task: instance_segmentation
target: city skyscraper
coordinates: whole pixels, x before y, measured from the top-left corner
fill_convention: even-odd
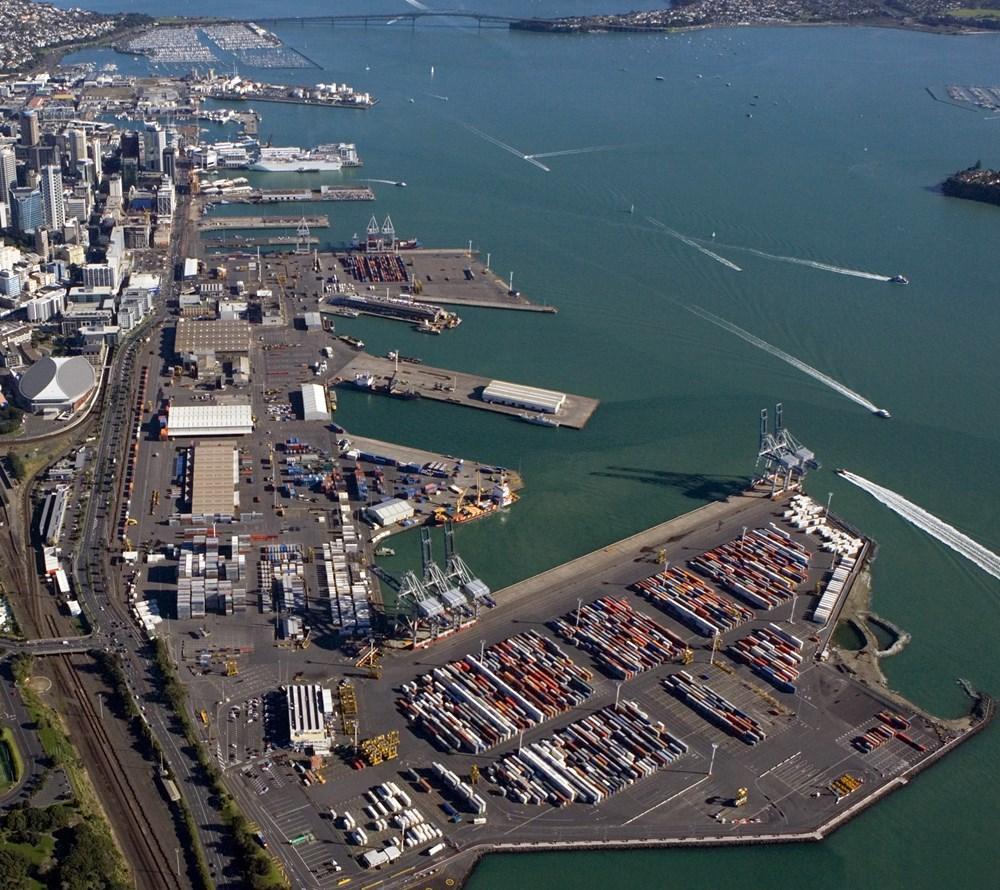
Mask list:
[[[60,168],[54,165],[47,165],[41,169],[40,187],[42,199],[42,209],[44,222],[47,227],[60,232],[65,222],[65,214],[62,178]]]
[[[0,148],[0,200],[7,202],[9,190],[17,186],[16,154],[12,148],[8,147]]]
[[[158,123],[149,121],[143,134],[143,168],[150,171],[163,172],[163,152],[166,147],[166,133]]]
[[[82,129],[72,128],[66,131],[67,140],[71,162],[71,166],[75,169],[78,163],[82,160],[87,159],[87,146],[86,133]]]
[[[37,115],[34,111],[24,111],[19,114],[20,136],[20,144],[24,146],[33,146],[38,144],[40,139],[40,124]]]
[[[33,234],[36,228],[43,224],[41,192],[38,188],[24,188],[13,188],[10,193],[10,200],[11,224],[15,231],[23,235],[28,234]]]

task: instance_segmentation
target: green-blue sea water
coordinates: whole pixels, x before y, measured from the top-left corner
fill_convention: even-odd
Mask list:
[[[978,161],[1000,167],[1000,119],[935,100],[949,83],[1000,85],[1000,36],[957,37],[868,28],[740,28],[662,35],[549,36],[443,23],[342,28],[282,25],[276,31],[322,68],[245,73],[264,80],[349,82],[382,100],[368,113],[261,104],[261,135],[278,145],[354,141],[366,162],[361,171],[266,179],[273,186],[380,178],[408,182],[406,190],[376,184],[376,204],[314,204],[308,211],[331,214],[331,229],[315,233],[339,242],[364,229],[370,214],[391,215],[399,232],[434,246],[474,245],[528,297],[560,307],[557,316],[466,310],[459,330],[428,338],[390,321],[338,320],[339,329],[362,337],[375,353],[397,348],[433,364],[598,397],[602,405],[584,431],[550,430],[444,405],[343,393],[337,420],[358,433],[511,466],[526,477],[524,497],[510,513],[459,529],[458,544],[467,560],[495,589],[683,512],[730,491],[753,471],[759,410],[782,400],[787,424],[822,460],[807,489],[880,542],[874,580],[876,610],[914,634],[908,649],[884,666],[892,684],[929,710],[953,717],[969,705],[954,678],[1000,691],[994,642],[998,627],[998,582],[832,473],[843,466],[904,495],[996,552],[1000,547],[1000,357],[1000,208],[944,198],[934,187],[949,173]],[[498,887],[601,888],[712,886],[736,881],[752,887],[980,887],[995,882],[999,735],[992,729],[819,845],[726,850],[559,854],[488,858],[470,882],[474,890]],[[798,370],[690,313],[687,305],[699,305],[780,347],[893,412],[885,422]],[[466,8],[518,14],[617,11],[656,3],[474,0]],[[178,3],[171,12],[251,16],[288,10],[273,3]],[[765,258],[742,247],[852,270],[910,277],[908,287]],[[412,10],[404,2],[322,4],[304,0],[301,13]],[[527,154],[586,148],[599,150],[546,158],[547,174],[472,131],[471,126]],[[740,268],[739,273],[664,232],[650,218],[698,239]],[[92,51],[78,56],[140,71],[141,62]],[[395,567],[417,560],[417,543],[400,536]],[[88,6],[112,9],[122,3],[93,0]]]

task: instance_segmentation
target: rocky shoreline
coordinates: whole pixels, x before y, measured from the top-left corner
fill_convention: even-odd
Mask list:
[[[1000,205],[1000,170],[984,169],[978,164],[965,170],[960,171],[948,177],[944,182],[941,187],[944,194],[953,197]]]

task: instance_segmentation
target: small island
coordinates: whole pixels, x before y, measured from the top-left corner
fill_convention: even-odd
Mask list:
[[[641,32],[724,26],[778,25],[859,24],[934,30],[976,30],[1000,28],[1000,7],[995,0],[981,0],[968,9],[952,0],[788,0],[675,0],[669,8],[604,15],[578,16],[555,19],[524,19],[511,24],[511,29],[564,33],[619,31]]]
[[[958,172],[948,177],[942,184],[942,191],[948,196],[1000,205],[1000,171],[982,168],[981,164],[977,162],[974,166]]]

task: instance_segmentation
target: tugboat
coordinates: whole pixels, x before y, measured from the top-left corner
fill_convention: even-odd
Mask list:
[[[893,276],[889,279],[889,283],[903,284],[904,285],[909,283],[909,281],[906,277],[901,274],[898,274]]]
[[[892,417],[890,413],[887,409],[879,408],[872,412],[876,417],[888,419]]]
[[[354,384],[358,389],[370,391],[375,388],[375,376],[369,373],[360,372],[355,375]]]

